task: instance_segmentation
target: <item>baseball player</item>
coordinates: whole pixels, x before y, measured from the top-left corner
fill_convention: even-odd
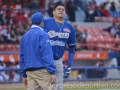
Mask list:
[[[71,69],[72,64],[74,59],[75,48],[76,44],[76,37],[74,29],[72,25],[66,21],[65,20],[65,7],[62,3],[58,3],[54,6],[53,13],[53,18],[49,18],[44,20],[44,28],[45,28],[47,33],[49,34],[50,38],[50,43],[52,47],[54,60],[56,68],[57,85],[55,86],[57,86],[57,90],[62,90],[63,77],[63,73],[64,71],[64,76],[69,76]],[[62,58],[66,48],[67,43],[69,47],[68,54],[68,64],[65,68],[63,72],[63,69]]]
[[[49,36],[48,35],[45,31],[44,32],[42,27],[44,23],[43,22],[43,15],[40,13],[36,13],[32,15],[31,19],[32,21],[32,25],[29,31],[22,36],[20,44],[20,67],[23,77],[23,82],[24,84],[27,88],[27,90],[53,90],[50,85],[53,84],[55,84],[56,80],[56,78],[55,73],[56,69],[54,65],[54,61],[53,57],[52,50],[49,40]]]

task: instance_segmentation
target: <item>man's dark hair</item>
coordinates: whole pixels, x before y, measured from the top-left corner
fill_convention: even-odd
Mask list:
[[[55,10],[58,6],[62,6],[65,7],[63,3],[56,3],[53,8],[53,11],[55,11]]]

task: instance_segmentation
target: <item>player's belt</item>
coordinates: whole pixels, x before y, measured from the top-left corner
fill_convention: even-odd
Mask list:
[[[54,60],[60,60],[62,58],[54,58]]]
[[[25,70],[28,71],[34,71],[38,70],[45,69],[45,67],[42,67],[38,68],[32,68]]]

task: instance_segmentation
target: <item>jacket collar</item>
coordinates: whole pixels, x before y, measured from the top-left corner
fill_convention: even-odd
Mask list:
[[[43,27],[42,29],[41,27],[36,25],[32,25],[31,28],[36,28],[34,27],[39,28],[41,28],[39,29],[43,31]]]

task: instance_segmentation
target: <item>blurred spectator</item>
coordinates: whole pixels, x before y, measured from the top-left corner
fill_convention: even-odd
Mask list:
[[[116,24],[114,24],[114,26],[110,29],[110,33],[112,37],[115,37],[116,34],[118,29]]]
[[[1,35],[4,41],[4,43],[8,43],[10,39],[10,33],[6,26],[5,25],[2,31],[1,30]]]
[[[82,40],[82,32],[81,31],[77,29],[77,25],[74,25],[75,32],[76,34],[76,38],[77,42],[76,49],[79,50],[81,49],[80,44],[80,43]]]
[[[5,65],[4,57],[1,56],[0,59],[1,62],[3,67],[6,68],[6,63]]]
[[[20,74],[18,70],[19,68],[20,70],[19,64],[16,64],[16,62],[13,56],[11,55],[9,58],[11,63],[10,68],[15,69],[17,69],[15,71],[11,71],[10,74],[11,78],[10,76],[10,81],[11,79],[14,83],[15,82],[20,80]]]
[[[22,10],[19,10],[17,14],[16,20],[17,18],[17,23],[20,23],[18,22],[24,23],[25,19],[26,21],[26,16],[25,18],[24,14]]]
[[[77,25],[74,25],[74,27],[76,35],[77,42],[80,43],[81,41],[82,36],[82,32],[81,31],[77,29]]]
[[[15,1],[12,0],[10,5],[10,9],[15,10],[17,9],[17,5],[16,5]]]
[[[28,17],[31,17],[32,14],[35,13],[35,10],[33,9],[32,8],[28,14]]]
[[[111,5],[112,4],[108,1],[104,3],[104,9],[108,11],[110,10]]]
[[[97,61],[96,66],[105,66],[105,65],[102,60],[98,60],[98,63]]]
[[[32,0],[29,5],[28,7],[30,10],[34,9],[35,11],[39,11],[40,10],[40,6],[39,5],[40,1],[38,0]]]
[[[6,16],[7,18],[9,24],[11,19],[15,25],[16,22],[17,14],[14,9],[8,9],[7,14],[6,12]]]
[[[11,30],[10,35],[11,35],[10,38],[10,42],[13,43],[17,43],[17,35],[16,35],[14,30]]]
[[[108,72],[106,68],[101,68],[99,69],[95,69],[95,73],[97,74],[96,77],[98,76],[98,78],[105,78],[106,77]],[[100,60],[94,65],[98,67],[101,66],[105,66],[104,62],[101,60]]]
[[[19,64],[16,65],[15,63],[11,68],[13,69],[17,69],[16,70],[12,72],[13,76],[13,77],[12,81],[15,82],[20,80],[20,72],[18,71],[20,68]]]
[[[116,11],[116,7],[114,2],[112,2],[110,8],[111,11]]]
[[[103,16],[101,11],[100,7],[96,7],[94,13],[94,17],[102,17]]]
[[[71,1],[73,0],[68,0],[67,4],[66,5],[67,12],[69,19],[69,21],[74,22],[75,22],[75,6],[73,2]]]
[[[117,66],[119,66],[120,67],[120,55],[120,51],[118,52],[117,53]],[[116,48],[117,46],[120,50],[120,44],[116,44]],[[119,73],[120,75],[120,68],[119,68],[118,67]]]
[[[104,6],[101,11],[104,17],[109,17],[110,15],[109,16],[109,12]]]
[[[86,40],[87,38],[91,38],[91,36],[89,32],[88,34],[88,30],[85,29],[83,34],[82,35],[82,39]]]
[[[87,8],[88,4],[87,0],[74,0],[74,2],[76,10],[78,9],[76,8],[80,8],[85,12],[87,10],[86,6]]]
[[[86,11],[85,12],[86,16],[86,20],[84,21],[89,22],[94,22],[94,11],[92,7],[90,6],[88,6]]]
[[[92,7],[94,10],[97,6],[96,1],[94,0],[92,0]]]
[[[14,72],[14,76],[13,81],[15,82],[20,80],[20,72],[18,71],[20,68],[19,64],[17,65],[16,65],[14,69],[18,69]]]
[[[91,34],[87,32],[89,31],[85,29],[84,32],[83,34],[82,32],[82,36],[81,41],[84,45],[85,44],[87,43],[87,39],[91,38],[93,36],[89,35]],[[88,47],[90,46],[86,46],[86,45],[81,48],[87,50],[88,50]]]
[[[9,80],[9,76],[7,75],[5,71],[0,71],[0,79],[6,81],[8,81]],[[5,66],[3,61],[1,59],[0,61],[0,70],[2,70],[6,68],[6,66]]]
[[[116,38],[120,38],[120,25],[118,25],[118,31],[117,31],[115,36]]]
[[[55,2],[54,4],[54,0],[50,0],[48,4],[48,13],[50,17],[53,17],[53,9]]]
[[[106,29],[104,30],[107,30],[110,34],[111,29],[117,24],[113,22],[111,26]]]
[[[84,79],[84,73],[83,72],[79,72],[78,77],[77,75],[77,80],[81,80]]]
[[[16,6],[17,11],[18,9],[22,9],[22,6],[20,1],[22,0],[15,0]]]
[[[1,25],[7,25],[8,21],[6,17],[6,16],[5,12],[4,14],[0,14],[0,21]]]
[[[118,52],[117,53],[117,66],[120,67],[120,51]],[[120,68],[118,68],[119,75],[120,77]]]

